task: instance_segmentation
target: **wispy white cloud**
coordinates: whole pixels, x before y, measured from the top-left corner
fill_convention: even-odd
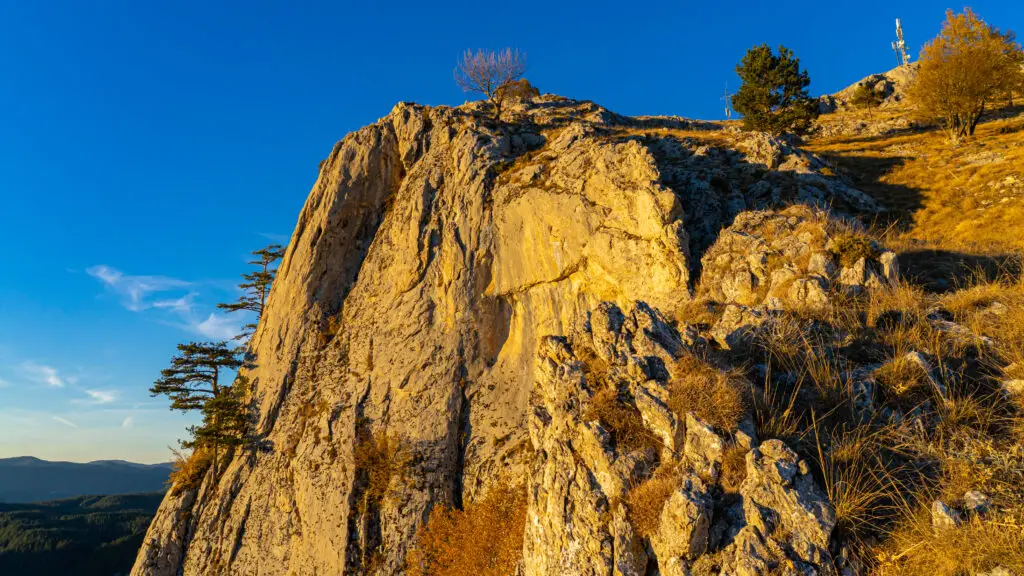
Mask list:
[[[3,379],[0,379],[0,388],[4,388],[12,386],[11,385],[11,383]]]
[[[120,391],[113,389],[86,389],[82,391],[89,397],[85,399],[78,399],[73,401],[74,403],[95,405],[112,403],[118,399],[120,395]]]
[[[67,419],[63,418],[59,416],[52,416],[53,420],[59,423],[72,428],[78,429],[80,427],[73,422]]]
[[[25,377],[32,381],[52,387],[63,387],[65,384],[65,379],[61,377],[57,369],[53,367],[29,361],[21,363],[21,370]]]
[[[169,310],[176,313],[185,315],[192,314],[194,307],[193,301],[197,293],[193,292],[178,298],[153,301],[151,305],[153,308]]]
[[[289,236],[284,234],[263,232],[258,234],[271,241],[281,245],[287,245],[290,240]]]
[[[188,327],[191,331],[207,338],[215,340],[225,340],[233,338],[241,332],[239,322],[230,318],[225,314],[221,314],[211,313],[205,320],[189,322]]]
[[[108,291],[118,296],[123,307],[136,312],[157,311],[165,313],[164,318],[159,321],[211,340],[224,340],[233,338],[241,332],[241,326],[247,320],[237,313],[230,316],[213,312],[204,317],[202,307],[197,302],[198,292],[189,289],[201,285],[214,288],[219,291],[234,292],[237,288],[226,283],[210,280],[199,282],[193,282],[165,276],[148,276],[127,274],[110,266],[98,265],[86,269],[87,273],[101,282]]]
[[[125,429],[130,429],[134,427],[135,421],[135,417],[130,415],[125,418],[121,423],[121,427]]]
[[[138,312],[156,306],[149,299],[152,295],[172,290],[182,289],[191,286],[191,282],[165,276],[134,275],[126,274],[112,267],[104,265],[97,265],[86,269],[86,273],[102,282],[107,289],[120,297],[122,305],[129,310]]]

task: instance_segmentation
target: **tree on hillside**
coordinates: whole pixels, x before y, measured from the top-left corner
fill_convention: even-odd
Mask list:
[[[870,115],[872,109],[877,107],[882,103],[883,99],[882,95],[866,82],[861,82],[856,88],[850,98],[850,103],[858,108],[867,109]]]
[[[221,303],[216,306],[229,312],[246,311],[255,313],[257,322],[246,324],[243,328],[243,332],[234,338],[238,340],[245,339],[254,332],[263,313],[269,292],[276,274],[276,270],[272,265],[284,256],[284,248],[274,243],[266,247],[251,253],[258,258],[247,262],[251,265],[257,266],[257,270],[251,273],[243,274],[244,282],[238,284],[243,293],[237,302],[230,303]]]
[[[181,442],[184,448],[212,450],[214,470],[219,448],[238,445],[244,440],[247,415],[242,397],[243,393],[242,387],[222,383],[226,372],[238,370],[245,364],[225,342],[191,342],[177,345],[179,353],[172,358],[170,366],[161,371],[161,375],[149,390],[153,396],[166,395],[171,401],[170,409],[184,412],[199,411],[203,413],[203,424],[189,428],[193,439]]]
[[[479,50],[475,53],[470,50],[465,51],[454,72],[455,80],[458,86],[467,92],[476,92],[484,95],[494,108],[494,120],[500,120],[502,105],[508,94],[506,87],[522,78],[526,70],[526,57],[517,50],[507,49],[498,52]]]
[[[966,136],[973,135],[987,104],[996,97],[1005,96],[1021,84],[1022,51],[1012,32],[1003,32],[986,23],[968,7],[961,15],[948,10],[942,30],[938,36],[926,44],[919,59],[916,79],[910,87],[908,97],[922,115],[939,119],[950,138],[955,142]]]
[[[221,390],[220,394],[207,399],[202,409],[203,420],[201,425],[189,427],[193,439],[182,443],[184,448],[213,447],[215,460],[217,449],[240,446],[245,442],[249,423],[249,416],[245,401],[245,382],[243,376],[239,376],[235,383]]]
[[[745,129],[765,131],[775,135],[806,130],[818,113],[817,101],[810,98],[806,89],[810,82],[808,72],[800,70],[799,61],[788,48],[780,45],[778,55],[774,54],[768,44],[749,49],[736,69],[742,83],[737,93],[732,96],[732,108],[742,114]]]

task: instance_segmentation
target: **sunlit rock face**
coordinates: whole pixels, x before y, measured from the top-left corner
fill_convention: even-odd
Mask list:
[[[254,446],[233,455],[218,477],[164,500],[133,570],[134,575],[252,574],[258,575],[363,573],[371,558],[378,574],[399,574],[416,533],[434,506],[471,502],[496,482],[519,482],[529,489],[522,569],[525,574],[644,574],[649,566],[662,565],[663,574],[682,573],[725,529],[715,526],[716,497],[697,467],[679,477],[656,536],[646,540],[635,534],[615,500],[665,458],[683,458],[686,424],[663,408],[668,364],[699,344],[665,318],[689,298],[704,254],[739,213],[801,201],[837,207],[865,200],[843,182],[820,175],[815,158],[784,147],[767,167],[727,137],[718,148],[663,134],[664,130],[717,130],[679,119],[623,118],[591,103],[546,96],[510,107],[500,125],[480,103],[453,108],[399,104],[388,116],[343,138],[325,160],[294,231],[252,346],[256,367],[250,371],[256,424]],[[578,358],[582,341],[618,372],[645,424],[674,453],[627,453],[614,446],[584,411],[593,391]],[[787,529],[801,530],[794,517],[805,508],[824,512],[801,544],[802,562],[822,562],[829,521],[826,505],[799,469],[778,480],[764,472],[773,461],[796,467],[785,447],[772,446],[750,462],[749,491],[762,509],[783,505]],[[355,453],[359,435],[387,433],[400,440],[409,457],[381,502],[370,505]],[[730,523],[748,545],[769,554],[783,546],[765,535],[766,527]],[[811,285],[792,290],[801,301],[819,296]],[[713,467],[717,452],[684,459]]]

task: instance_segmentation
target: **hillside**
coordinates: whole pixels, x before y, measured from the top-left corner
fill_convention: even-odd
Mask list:
[[[111,494],[162,491],[171,469],[171,464],[144,465],[121,461],[98,461],[87,463],[52,462],[30,457],[0,459],[0,502],[32,502],[65,498],[82,495]]]
[[[77,576],[111,576],[127,573],[140,546],[146,529],[163,496],[162,492],[145,494],[131,494],[101,497],[86,497],[28,504],[0,504],[0,574],[15,576],[56,576],[73,574]]]
[[[858,187],[887,207],[886,215],[875,223],[890,245],[904,253],[903,260],[916,281],[934,290],[947,290],[970,283],[970,276],[993,278],[1002,274],[1018,275],[1024,246],[1024,107],[995,104],[973,138],[954,146],[938,127],[919,120],[903,101],[887,101],[881,108],[870,110],[847,108],[821,117],[817,133],[805,148],[821,155]]]
[[[220,471],[174,485],[150,528],[132,574],[625,574],[957,574],[1024,570],[1024,535],[1018,532],[1024,512],[1022,439],[1024,282],[1009,273],[940,286],[915,271],[949,265],[945,253],[911,250],[915,218],[882,176],[856,169],[855,141],[812,143],[807,150],[768,135],[743,133],[730,124],[617,115],[593,103],[548,95],[513,106],[505,123],[493,123],[480,102],[453,108],[398,104],[387,117],[343,138],[325,160],[297,224],[252,344],[258,449],[241,451]],[[879,221],[898,224],[890,235],[871,234]]]

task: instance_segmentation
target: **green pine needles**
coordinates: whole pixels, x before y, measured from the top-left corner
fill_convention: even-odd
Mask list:
[[[188,477],[190,482],[200,482],[209,468],[218,473],[218,454],[222,451],[245,445],[250,437],[251,411],[249,407],[249,381],[243,371],[252,367],[253,353],[246,344],[240,347],[228,345],[227,341],[211,342],[193,342],[178,344],[177,353],[149,390],[153,396],[163,395],[168,397],[171,409],[186,412],[198,411],[202,416],[202,423],[187,428],[191,438],[180,441],[181,447],[193,450]],[[257,270],[242,275],[244,280],[239,286],[243,293],[236,302],[218,304],[218,308],[233,312],[249,312],[255,314],[255,321],[245,325],[236,340],[246,340],[253,334],[264,311],[276,271],[274,264],[283,257],[284,249],[279,245],[273,244],[252,253],[257,257],[248,263],[255,266]],[[231,383],[225,381],[233,375]]]
[[[800,70],[799,61],[788,48],[780,46],[777,56],[767,44],[749,49],[735,70],[743,83],[732,99],[732,107],[743,116],[744,129],[763,131],[776,136],[789,132],[801,132],[806,130],[818,114],[818,102],[810,97],[806,89],[810,82],[808,72]]]
[[[263,313],[272,283],[276,274],[276,269],[272,268],[273,264],[284,256],[284,250],[280,245],[272,244],[264,248],[251,253],[258,258],[248,262],[252,265],[257,266],[257,270],[251,273],[243,274],[244,282],[238,284],[243,293],[236,302],[218,304],[217,307],[231,312],[246,311],[256,313],[256,322],[247,324],[243,328],[243,332],[236,336],[236,340],[246,339],[253,334]]]
[[[235,348],[229,347],[226,342],[190,342],[177,345],[178,353],[172,358],[170,367],[161,371],[161,375],[149,390],[153,396],[164,395],[171,399],[170,409],[184,412],[199,411],[203,417],[202,424],[189,427],[191,439],[180,441],[183,448],[212,452],[213,469],[217,471],[217,456],[220,449],[242,445],[247,435],[248,413],[244,397],[247,380],[244,376],[238,375],[232,384],[225,384],[221,379],[245,365]]]

